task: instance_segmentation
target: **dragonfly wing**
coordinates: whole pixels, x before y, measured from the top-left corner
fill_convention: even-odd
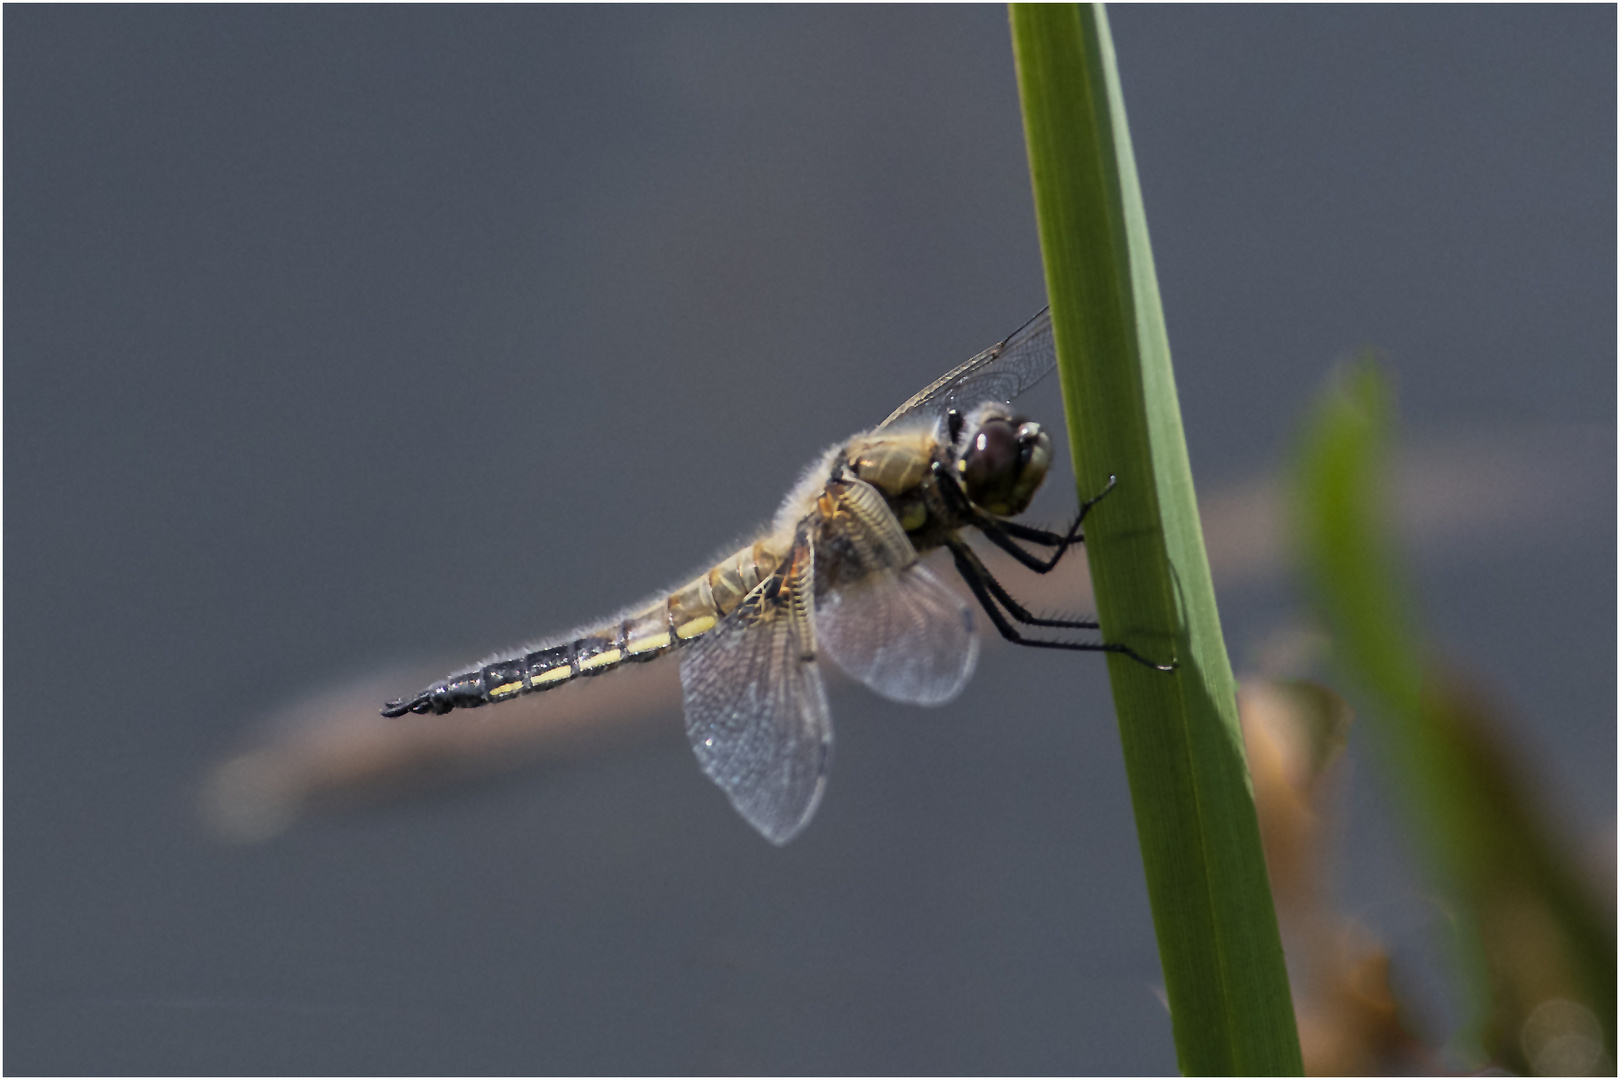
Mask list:
[[[703,771],[723,790],[741,815],[773,844],[786,844],[808,824],[821,798],[832,752],[832,727],[824,688],[815,657],[816,642],[810,615],[814,584],[814,551],[808,539],[802,536],[784,566],[753,590],[740,605],[688,649],[680,666],[687,733]]]
[[[885,698],[908,704],[939,705],[957,697],[977,665],[978,643],[970,607],[918,561],[918,554],[878,491],[862,481],[843,483],[832,513],[821,521],[818,549],[825,571],[818,580],[814,623],[820,647],[846,672]]]
[[[902,419],[917,416],[939,417],[954,407],[964,412],[987,401],[1009,402],[1047,376],[1055,368],[1056,360],[1049,309],[1043,309],[1005,340],[979,354],[924,388],[889,416],[881,426],[887,427]]]

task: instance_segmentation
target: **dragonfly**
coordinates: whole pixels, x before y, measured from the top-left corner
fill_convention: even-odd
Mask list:
[[[579,630],[498,655],[382,708],[383,715],[436,714],[512,700],[679,650],[685,728],[701,768],[749,823],[773,844],[785,845],[808,825],[822,798],[832,757],[833,729],[819,661],[823,656],[880,696],[905,704],[937,706],[954,700],[974,673],[979,651],[973,608],[921,560],[941,547],[1001,637],[1025,647],[1119,653],[1156,670],[1173,671],[1118,643],[1037,636],[1037,630],[1099,631],[1097,621],[1034,616],[990,571],[965,538],[974,530],[1036,575],[1049,573],[1082,538],[1085,516],[1116,484],[1083,502],[1070,527],[1059,533],[1011,520],[1026,511],[1052,462],[1052,440],[1043,426],[1012,411],[1011,402],[1055,369],[1050,309],[1043,309],[1015,332],[928,385],[874,427],[830,448],[807,469],[762,535],[682,586]]]

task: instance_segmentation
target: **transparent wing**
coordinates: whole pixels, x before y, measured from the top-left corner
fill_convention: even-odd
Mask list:
[[[743,603],[688,649],[680,666],[687,733],[703,771],[723,790],[741,815],[775,845],[787,844],[808,824],[821,798],[832,750],[832,728],[824,689],[815,658],[816,643],[810,617],[814,556],[809,540],[801,537],[785,566],[753,590]]]
[[[1037,383],[1053,370],[1056,362],[1049,309],[1043,309],[1005,340],[979,354],[920,391],[888,417],[880,426],[886,427],[903,418],[915,416],[941,416],[954,407],[965,411],[990,400],[1008,402]]]
[[[861,481],[842,483],[832,514],[821,520],[817,548],[820,568],[815,609],[816,638],[822,650],[847,673],[885,698],[909,704],[938,705],[957,697],[977,665],[978,643],[970,607],[918,561],[917,553],[878,491]]]

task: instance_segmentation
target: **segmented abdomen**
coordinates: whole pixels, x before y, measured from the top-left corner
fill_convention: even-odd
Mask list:
[[[739,605],[746,595],[777,568],[781,558],[762,541],[743,548],[686,585],[609,624],[558,643],[548,643],[527,651],[497,658],[477,668],[437,682],[409,701],[391,702],[382,714],[394,717],[409,712],[442,714],[457,708],[469,708],[559,686],[581,676],[595,676],[612,670],[625,662],[645,662],[699,638]]]

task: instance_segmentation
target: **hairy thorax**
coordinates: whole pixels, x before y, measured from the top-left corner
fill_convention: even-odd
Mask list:
[[[844,463],[850,472],[873,487],[884,497],[900,524],[919,551],[939,546],[944,531],[956,527],[936,489],[934,467],[936,460],[943,460],[944,451],[932,429],[874,434],[852,440],[845,449]]]

